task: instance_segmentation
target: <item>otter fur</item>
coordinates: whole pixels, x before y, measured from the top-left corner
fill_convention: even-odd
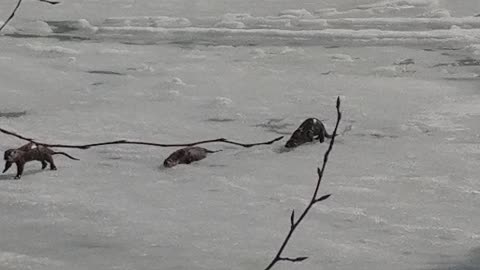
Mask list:
[[[213,151],[200,147],[186,147],[181,149],[177,150],[170,155],[163,163],[165,167],[170,168],[175,166],[179,164],[189,164],[195,161],[198,161],[206,158],[207,154],[221,151],[223,150]]]
[[[4,152],[5,167],[2,173],[4,173],[15,163],[17,167],[17,174],[14,179],[20,179],[23,173],[25,163],[36,160],[36,161],[40,161],[42,165],[42,169],[46,168],[49,163],[50,165],[50,170],[57,170],[52,157],[54,155],[60,154],[74,160],[80,160],[73,157],[64,152],[56,152],[44,146],[33,143],[29,143],[16,149],[9,149]]]
[[[319,119],[315,118],[308,118],[296,129],[290,138],[285,145],[286,148],[293,148],[305,143],[315,141],[317,138],[322,144],[325,140],[325,138],[332,138],[332,135],[327,132],[324,125]]]

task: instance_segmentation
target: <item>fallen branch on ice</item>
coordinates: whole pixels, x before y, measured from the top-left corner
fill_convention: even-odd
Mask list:
[[[13,136],[23,140],[29,141],[30,142],[34,142],[33,139],[29,138],[27,138],[18,134],[14,132],[10,131],[0,128],[0,132],[4,133],[5,134]]]
[[[18,0],[18,1],[15,7],[10,15],[0,28],[0,33],[6,25],[12,20],[15,15],[16,12],[19,8],[22,2],[22,0]],[[60,3],[59,1],[43,0],[39,0],[37,1],[43,2],[54,5]]]
[[[275,256],[268,266],[264,269],[267,270],[271,269],[274,265],[280,261],[299,262],[306,260],[309,257],[299,257],[293,258],[287,257],[283,257],[282,254],[290,239],[296,229],[312,207],[313,205],[329,198],[331,194],[324,195],[319,198],[317,196],[319,189],[323,176],[328,159],[330,153],[333,147],[335,139],[337,134],[337,130],[341,119],[340,104],[340,97],[338,97],[336,102],[337,116],[337,121],[332,135],[333,135],[328,148],[324,155],[323,163],[322,167],[317,169],[318,178],[316,186],[312,197],[309,203],[303,212],[297,220],[295,220],[295,212],[293,209],[290,218],[290,229],[280,248]]]
[[[236,145],[241,146],[247,148],[260,145],[268,145],[280,140],[284,137],[282,136],[269,141],[263,142],[246,144],[228,140],[224,138],[200,141],[190,143],[176,144],[165,144],[148,142],[138,141],[120,140],[104,142],[91,144],[77,145],[55,144],[51,144],[38,142],[31,138],[28,138],[11,131],[1,128],[0,127],[0,132],[24,140],[48,147],[55,148],[65,148],[88,149],[94,147],[106,145],[121,144],[129,144],[142,145],[162,147],[185,147],[203,144],[216,142]]]
[[[36,143],[47,147],[58,148],[70,148],[87,149],[93,147],[106,145],[121,144],[129,144],[142,145],[162,147],[185,147],[203,144],[209,143],[213,143],[217,142],[231,144],[241,146],[247,148],[260,145],[268,145],[280,140],[284,137],[282,136],[266,142],[254,143],[247,144],[231,141],[224,138],[215,139],[209,140],[199,141],[191,143],[175,144],[165,144],[148,142],[138,141],[121,140],[113,141],[82,145],[72,145],[54,144]]]

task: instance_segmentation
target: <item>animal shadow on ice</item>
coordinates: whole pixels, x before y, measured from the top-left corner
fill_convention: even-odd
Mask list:
[[[18,118],[26,115],[28,113],[25,111],[12,111],[10,112],[0,112],[0,118]]]
[[[163,164],[158,166],[158,169],[161,171],[165,171],[165,172],[177,169],[182,169],[183,166],[190,167],[199,167],[218,168],[223,168],[228,167],[227,165],[223,164],[209,164],[205,165],[205,163],[195,162],[190,163],[192,164],[180,164],[172,168],[165,167]]]
[[[5,34],[3,35],[8,37],[15,38],[28,38],[35,39],[33,38],[44,39],[54,39],[60,41],[87,41],[91,40],[91,39],[87,37],[73,36],[64,35],[52,34],[46,36],[44,35],[31,34],[17,33],[14,33],[10,34]]]
[[[220,123],[231,122],[235,121],[235,119],[229,118],[209,118],[205,121],[210,122],[216,122]]]
[[[466,58],[458,59],[454,62],[442,63],[436,64],[432,66],[433,68],[440,67],[475,67],[480,66],[480,60],[469,57]]]
[[[463,259],[451,262],[445,262],[445,261],[438,263],[434,263],[436,267],[430,268],[428,269],[433,270],[476,270],[480,269],[480,247],[479,247],[472,249]]]
[[[317,145],[320,146],[328,147],[329,142],[321,144],[318,140],[315,140],[311,142],[307,142],[295,148],[288,148],[283,145],[278,145],[273,148],[273,152],[280,154],[296,151],[300,150],[298,149],[306,148],[314,146],[317,147]],[[342,134],[337,134],[337,135],[335,139],[335,144],[343,144],[345,143],[344,139],[340,136]]]
[[[17,181],[17,179],[14,179],[16,173],[11,173],[7,174],[4,174],[0,175],[0,181],[4,181],[9,180]],[[18,180],[23,180],[23,179],[25,176],[34,175],[44,171],[47,171],[45,170],[39,169],[36,169],[32,170],[27,170],[22,174],[23,178]]]
[[[284,129],[289,128],[289,127],[294,125],[290,123],[280,123],[285,119],[283,118],[271,118],[273,119],[268,119],[267,122],[254,125],[254,127],[261,127],[265,129],[266,129],[266,131],[275,133],[281,135],[289,135],[292,133],[291,132]]]
[[[127,74],[123,73],[114,71],[106,70],[88,70],[87,73],[94,74],[107,75],[111,75],[124,76]]]
[[[354,134],[355,136],[362,137],[370,137],[376,139],[396,139],[400,137],[399,135],[396,135],[382,131],[378,130],[369,130],[369,131],[361,133],[358,133]]]

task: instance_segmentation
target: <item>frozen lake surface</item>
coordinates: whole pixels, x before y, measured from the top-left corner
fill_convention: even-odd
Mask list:
[[[290,256],[310,256],[307,261],[295,264],[281,263],[274,269],[425,270],[480,270],[480,136],[480,18],[479,1],[439,1],[417,0],[367,1],[232,1],[78,0],[52,7],[26,0],[0,40],[0,126],[49,143],[86,143],[117,139],[142,140],[163,143],[178,143],[223,137],[242,142],[258,142],[289,134],[307,117],[318,117],[331,132],[335,123],[335,98],[342,96],[343,122],[321,188],[321,194],[332,193],[332,197],[314,208],[294,236],[285,253]],[[311,143],[286,152],[282,147],[286,138],[277,144],[248,149],[222,144],[206,145],[210,150],[224,149],[199,162],[167,169],[162,167],[163,160],[176,149],[121,145],[66,151],[82,160],[78,162],[56,156],[58,171],[41,171],[38,163],[29,163],[21,181],[12,181],[14,170],[0,176],[0,269],[100,269],[264,269],[288,231],[290,210],[302,211],[311,196],[316,180],[316,169],[328,144]],[[23,144],[12,137],[1,136],[0,151]],[[0,2],[0,18],[6,18],[15,1]]]

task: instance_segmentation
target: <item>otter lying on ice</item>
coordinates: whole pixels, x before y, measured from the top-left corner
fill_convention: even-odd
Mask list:
[[[221,150],[216,151],[212,151],[201,147],[187,147],[175,151],[163,162],[164,166],[168,168],[173,167],[179,164],[189,164],[195,161],[198,161],[203,159],[206,158],[207,154],[209,153],[213,153],[221,151]]]

